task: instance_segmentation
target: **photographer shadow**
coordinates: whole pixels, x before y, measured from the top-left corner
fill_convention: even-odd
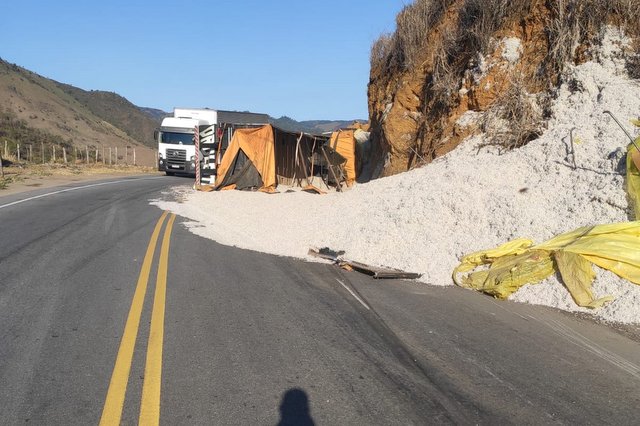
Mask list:
[[[289,390],[283,395],[281,403],[279,407],[280,415],[280,421],[278,422],[278,426],[315,426],[315,423],[310,414],[309,399],[305,391],[298,388],[294,388]]]

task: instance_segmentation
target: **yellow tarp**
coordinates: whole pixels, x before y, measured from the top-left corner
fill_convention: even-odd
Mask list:
[[[218,168],[216,182],[216,186],[221,184],[239,151],[242,150],[255,166],[263,181],[263,187],[259,189],[268,192],[275,190],[276,184],[276,170],[274,146],[274,134],[272,125],[267,125],[257,128],[236,129],[228,148]]]
[[[523,239],[514,240],[494,249],[480,251],[464,256],[459,266],[454,270],[453,279],[457,285],[482,291],[504,300],[519,288],[528,283],[537,283],[558,271],[575,302],[580,306],[595,308],[611,300],[610,295],[595,300],[590,288],[595,275],[592,269],[591,263],[608,270],[636,284],[640,284],[640,221],[584,227],[558,236],[539,245],[534,245],[531,240]],[[483,265],[484,269],[473,271]]]
[[[346,176],[346,182],[349,187],[355,183],[357,177],[356,174],[356,142],[354,136],[354,129],[348,129],[346,130],[340,130],[333,132],[330,140],[329,145],[347,160],[344,169]]]

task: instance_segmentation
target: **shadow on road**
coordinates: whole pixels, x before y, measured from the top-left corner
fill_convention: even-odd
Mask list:
[[[277,426],[316,426],[310,414],[309,400],[305,391],[297,388],[294,388],[287,391],[283,396],[279,409],[281,418]]]

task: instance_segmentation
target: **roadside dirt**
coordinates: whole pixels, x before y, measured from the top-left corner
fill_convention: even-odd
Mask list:
[[[0,178],[0,197],[41,188],[55,187],[75,182],[86,182],[110,178],[125,177],[139,175],[159,176],[162,174],[153,168],[138,166],[74,166],[52,165],[30,165],[28,166],[14,166],[4,167],[4,178]]]

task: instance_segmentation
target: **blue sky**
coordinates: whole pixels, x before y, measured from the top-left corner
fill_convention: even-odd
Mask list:
[[[319,0],[277,1],[242,0],[228,1],[181,0],[148,2],[132,0],[75,1],[41,1],[24,0],[4,3],[0,29],[0,57],[49,78],[88,90],[103,90],[116,92],[138,105],[171,111],[174,106],[197,107],[264,112],[276,117],[286,115],[298,120],[321,119],[362,119],[368,116],[366,91],[369,75],[369,52],[371,44],[382,33],[393,31],[395,16],[409,0]]]

